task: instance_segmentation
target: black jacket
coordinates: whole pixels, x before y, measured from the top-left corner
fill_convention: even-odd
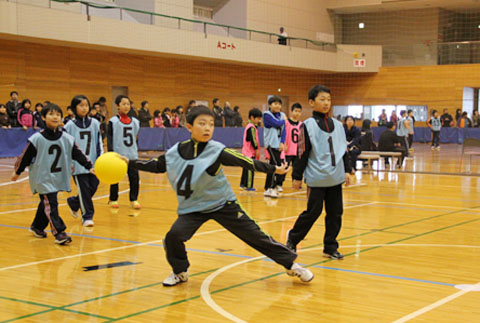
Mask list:
[[[400,138],[394,131],[390,130],[385,130],[381,135],[379,139],[378,148],[379,151],[395,151],[396,147],[395,144],[397,144],[401,143],[401,139]]]
[[[150,120],[152,120],[152,116],[150,114],[149,110],[142,108],[141,107],[138,111],[138,119],[140,122],[140,127],[150,127]]]

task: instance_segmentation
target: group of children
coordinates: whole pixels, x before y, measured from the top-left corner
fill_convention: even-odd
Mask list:
[[[43,108],[43,104],[38,102],[35,106],[34,111],[32,111],[32,102],[28,99],[24,99],[21,103],[16,116],[16,123],[25,130],[32,128],[37,129],[41,128],[42,129],[46,126],[41,116],[41,112]],[[8,114],[8,110],[4,104],[0,104],[0,127],[4,129],[8,129],[12,127],[12,120]]]
[[[271,97],[269,101],[270,109],[263,114],[265,129],[265,145],[270,157],[269,164],[259,161],[257,124],[262,116],[260,110],[252,109],[249,114],[250,122],[246,129],[244,137],[246,156],[227,148],[221,143],[211,140],[214,129],[214,113],[204,105],[193,108],[187,116],[186,127],[191,133],[191,139],[175,145],[164,154],[149,161],[138,161],[136,141],[139,126],[137,121],[126,116],[131,106],[127,96],[118,96],[115,101],[119,114],[108,121],[108,149],[118,152],[127,163],[130,183],[130,199],[133,207],[138,207],[138,170],[156,173],[167,173],[168,179],[177,196],[178,202],[178,217],[163,240],[167,259],[173,271],[163,282],[163,286],[173,286],[188,280],[188,261],[185,244],[206,221],[213,219],[249,245],[286,268],[287,274],[298,277],[303,282],[310,282],[314,276],[311,271],[295,263],[297,245],[304,238],[320,215],[324,204],[327,212],[324,240],[324,256],[335,259],[341,259],[336,238],[340,230],[343,210],[342,183],[349,184],[350,165],[347,151],[345,134],[341,124],[328,116],[331,105],[330,89],[316,84],[308,93],[308,101],[313,110],[313,116],[300,124],[301,107],[298,103],[293,106],[290,121],[281,111],[281,98]],[[16,180],[23,170],[29,165],[32,192],[40,195],[40,202],[35,219],[30,229],[36,237],[46,238],[45,228],[50,224],[56,243],[63,245],[73,241],[65,232],[66,227],[58,213],[57,192],[70,190],[71,163],[75,161],[73,174],[80,194],[67,200],[73,214],[81,208],[84,225],[93,225],[93,204],[89,204],[98,186],[92,167],[95,160],[102,152],[98,121],[88,117],[90,105],[86,96],[76,96],[72,101],[72,107],[75,117],[65,130],[61,129],[62,111],[57,105],[48,104],[41,113],[47,125],[45,130],[30,137],[28,146],[18,160],[12,179]],[[266,189],[272,190],[281,184],[282,178],[290,168],[284,160],[293,161],[293,188],[300,189],[303,174],[309,190],[307,208],[299,217],[288,234],[286,245],[279,243],[261,228],[240,205],[223,171],[223,166],[238,166],[247,171],[245,184],[251,188],[254,170],[267,173]],[[118,185],[112,185],[110,191],[110,206],[117,207]]]

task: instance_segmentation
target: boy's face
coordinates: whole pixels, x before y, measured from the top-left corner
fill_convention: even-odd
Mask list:
[[[18,99],[18,95],[16,93],[12,93],[11,98],[11,100],[16,101]]]
[[[82,118],[83,118],[88,115],[89,110],[89,106],[87,100],[83,99],[80,103],[80,104],[77,105],[76,110],[78,116]]]
[[[214,129],[214,118],[209,115],[200,115],[195,118],[193,125],[186,123],[187,128],[191,133],[194,140],[198,142],[208,142],[212,137]]]
[[[301,109],[297,108],[296,108],[292,111],[291,112],[291,119],[295,120],[295,121],[299,119],[301,115],[302,111]]]
[[[67,113],[69,116],[73,116],[73,110],[71,109],[67,109]]]
[[[282,107],[282,104],[279,102],[272,102],[274,103],[270,104],[270,108],[271,112],[276,113],[280,112]]]
[[[331,95],[328,93],[324,92],[320,92],[315,99],[316,100],[311,100],[310,98],[309,102],[310,106],[312,106],[313,110],[317,112],[323,113],[325,114],[329,112],[331,105]]]
[[[6,114],[6,108],[2,106],[0,108],[0,114]]]
[[[97,114],[97,110],[93,108],[92,109],[90,112],[90,115],[93,116],[95,116]]]
[[[118,111],[123,114],[126,115],[130,110],[130,100],[126,98],[122,98],[122,99],[118,106]]]
[[[348,127],[352,127],[354,124],[354,120],[351,119],[353,118],[349,118],[346,120],[346,124]]]
[[[62,116],[59,111],[49,110],[45,117],[42,116],[42,120],[43,118],[45,122],[47,127],[54,130],[60,125],[62,118]]]
[[[435,112],[434,115],[435,118],[439,117],[438,116],[438,112]]]
[[[43,108],[43,106],[39,105],[36,107],[36,111],[39,113],[41,113],[41,112]]]
[[[259,125],[262,119],[262,117],[250,117],[249,119],[253,124],[258,125]]]

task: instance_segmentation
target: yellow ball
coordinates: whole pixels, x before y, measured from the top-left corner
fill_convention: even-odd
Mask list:
[[[115,184],[121,181],[125,176],[127,172],[127,163],[121,159],[119,154],[114,152],[107,152],[99,157],[96,161],[94,167],[97,178],[102,182],[109,184]]]

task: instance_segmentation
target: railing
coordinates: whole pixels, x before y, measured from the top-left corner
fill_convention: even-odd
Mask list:
[[[111,17],[115,19],[126,20],[126,13],[133,14],[138,17],[139,15],[143,18],[134,20],[140,23],[144,23],[154,25],[159,25],[163,27],[197,31],[203,32],[206,39],[208,34],[216,34],[212,29],[209,33],[209,28],[222,28],[226,33],[227,37],[241,38],[250,40],[270,43],[274,43],[283,36],[278,34],[239,27],[198,20],[168,15],[136,9],[117,6],[105,5],[82,0],[39,0],[33,5],[40,6],[46,6],[53,8],[52,4],[59,3],[66,4],[77,3],[83,6],[81,12],[86,14],[89,20],[93,10],[101,9],[102,10],[118,10],[118,15]],[[326,51],[336,51],[336,44],[303,38],[291,37],[285,37],[287,41],[287,46],[298,47]],[[20,0],[5,0],[10,2],[23,3],[32,5],[32,1]],[[55,9],[61,9],[56,6]]]

